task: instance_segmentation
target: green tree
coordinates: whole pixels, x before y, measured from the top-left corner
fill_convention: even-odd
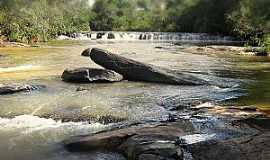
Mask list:
[[[88,5],[88,0],[63,0],[59,1],[51,0],[0,0],[0,14],[1,12],[0,24],[1,34],[6,36],[10,41],[20,41],[29,43],[39,41],[46,41],[60,34],[67,34],[75,32],[85,31],[89,31],[89,22],[91,19],[91,11]]]
[[[265,34],[269,33],[270,29],[270,14],[269,10],[270,6],[270,1],[266,0],[241,0],[239,4],[235,9],[233,12],[228,15],[228,19],[233,25],[234,26],[233,31],[239,36],[249,40],[251,44],[258,44],[263,36]]]

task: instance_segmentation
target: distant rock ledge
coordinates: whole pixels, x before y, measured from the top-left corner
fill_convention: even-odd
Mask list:
[[[195,46],[185,47],[181,50],[184,52],[199,54],[232,54],[239,55],[256,56],[269,56],[269,53],[264,52],[266,51],[261,51],[260,47],[255,47],[249,48],[241,46],[230,46],[220,45],[222,46],[214,45],[211,45],[207,46]]]
[[[0,40],[0,47],[4,48],[5,47],[22,47],[20,48],[27,47],[32,47],[32,46],[27,44],[15,42],[1,42]]]

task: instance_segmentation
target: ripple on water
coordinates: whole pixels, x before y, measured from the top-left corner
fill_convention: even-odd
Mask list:
[[[37,116],[29,115],[20,115],[22,116],[17,116],[11,119],[4,118],[0,118],[0,130],[4,132],[15,132],[20,136],[30,134],[36,132],[45,132],[56,129],[61,131],[61,129],[65,129],[66,132],[69,133],[79,130],[81,131],[76,131],[81,134],[85,133],[94,132],[109,128],[111,124],[105,125],[98,123],[90,124],[87,122],[71,122],[63,123],[60,121],[56,121],[52,119],[41,118]],[[76,132],[75,133],[72,134],[76,134]]]
[[[30,115],[22,115],[10,119],[4,118],[0,118],[0,137],[1,141],[0,150],[0,159],[21,159],[21,157],[31,160],[44,158],[45,159],[49,159],[56,160],[60,160],[59,156],[64,156],[71,160],[76,159],[76,155],[72,155],[68,153],[59,154],[55,155],[49,155],[47,154],[59,153],[59,151],[65,151],[62,147],[61,142],[66,139],[70,138],[73,136],[90,134],[109,129],[113,126],[112,124],[104,125],[98,123],[90,124],[87,122],[72,122],[64,123],[50,119],[41,118],[36,116]],[[84,159],[82,155],[77,157]]]
[[[24,158],[28,160],[42,159],[55,160],[65,159],[69,160],[86,159],[98,159],[102,160],[109,159],[120,159],[119,156],[111,153],[92,153],[94,158],[88,155],[78,154],[72,154],[65,152],[61,145],[62,140],[67,139],[73,136],[92,133],[112,128],[112,124],[104,125],[98,123],[90,124],[87,122],[63,122],[47,118],[43,118],[29,114],[41,115],[47,113],[78,113],[77,110],[81,110],[88,115],[120,115],[126,117],[130,120],[141,120],[147,118],[153,118],[155,120],[168,113],[168,108],[178,105],[184,102],[187,103],[197,100],[205,100],[220,101],[240,96],[238,86],[241,80],[219,75],[224,75],[232,65],[216,57],[207,56],[182,53],[177,54],[179,49],[172,46],[173,51],[167,50],[161,53],[154,48],[158,44],[144,43],[122,43],[105,44],[101,41],[100,44],[91,44],[91,47],[98,47],[120,53],[129,52],[127,53],[135,52],[136,54],[126,54],[122,56],[128,56],[136,60],[182,71],[196,71],[196,75],[203,79],[214,82],[207,86],[176,86],[126,82],[106,85],[104,84],[82,85],[68,84],[61,82],[60,75],[65,68],[74,68],[87,66],[96,67],[88,58],[84,58],[80,56],[80,52],[90,46],[89,41],[86,45],[69,47],[42,49],[42,48],[27,50],[24,55],[21,49],[14,54],[0,62],[0,66],[3,67],[7,64],[38,64],[41,66],[31,65],[24,65],[15,67],[5,68],[0,68],[0,76],[8,80],[16,78],[34,82],[38,74],[41,82],[47,86],[47,89],[31,94],[18,94],[10,96],[0,97],[1,117],[20,115],[10,119],[4,118],[0,118],[0,137],[1,141],[0,150],[0,159],[13,159],[15,160]],[[202,140],[213,133],[220,133],[224,131],[222,125],[220,130],[214,130],[210,125],[221,125],[218,120],[208,120],[205,122],[193,122],[195,127],[201,131],[203,135],[191,135],[184,137],[189,143]],[[86,87],[88,90],[84,92],[76,92],[77,87]],[[6,52],[10,53],[15,52],[12,50]],[[201,123],[207,124],[202,127]],[[209,133],[209,135],[204,135],[203,133]],[[45,68],[43,72],[43,65]]]
[[[41,67],[41,66],[29,64],[25,64],[27,65],[22,65],[14,67],[1,68],[0,66],[0,73],[15,72],[20,71],[24,71],[37,69]]]

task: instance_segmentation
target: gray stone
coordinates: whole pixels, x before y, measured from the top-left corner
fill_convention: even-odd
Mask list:
[[[184,131],[178,127],[180,123],[175,123],[171,123],[167,125],[163,125],[152,127],[146,127],[142,128],[138,127],[131,127],[123,129],[116,130],[83,137],[78,137],[65,142],[65,146],[69,151],[76,152],[86,151],[101,150],[107,150],[122,153],[130,160],[144,159],[148,157],[156,157],[160,159],[173,160],[182,160],[182,152],[179,146],[175,145],[174,143],[178,136],[182,135]]]
[[[257,135],[246,136],[244,137],[228,140],[215,140],[203,142],[191,145],[189,148],[194,160],[217,160],[215,159],[224,160],[269,160],[270,158],[270,132],[267,132]]]
[[[92,48],[87,48],[89,49],[85,49],[81,54],[81,56],[90,57],[91,49]]]
[[[159,135],[154,135],[153,136],[151,132],[147,134],[133,136],[131,137],[124,143],[120,146],[120,149],[125,152],[126,157],[131,160],[142,159],[141,155],[144,154],[152,155],[151,157],[155,156],[160,158],[161,159],[182,159],[182,153],[180,148],[174,144],[174,141],[168,141],[166,138],[167,136],[161,134]]]
[[[138,159],[141,160],[170,160],[172,159],[167,159],[163,157],[157,155],[151,154],[141,154]]]
[[[43,88],[45,88],[45,86],[39,85],[20,85],[16,84],[2,85],[0,83],[0,95],[13,94],[19,92],[27,92],[40,89]]]
[[[71,70],[65,70],[61,78],[64,80],[62,81],[77,83],[90,83],[97,82],[101,83],[110,82],[118,82],[122,80],[123,78],[121,75],[110,70],[99,69],[89,68],[77,68],[79,69]]]
[[[158,67],[152,65],[146,64],[129,59],[120,56],[101,49],[93,48],[90,54],[90,58],[97,64],[107,69],[112,70],[122,75],[126,79],[132,81],[141,81],[148,82],[161,83],[179,85],[198,85],[207,84],[207,82],[203,80],[193,76],[189,74],[180,73],[175,71]]]

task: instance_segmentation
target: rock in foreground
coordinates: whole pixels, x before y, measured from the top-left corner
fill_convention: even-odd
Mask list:
[[[0,95],[13,94],[13,93],[22,92],[28,92],[33,90],[37,90],[41,88],[45,88],[45,86],[37,85],[33,86],[35,85],[16,85],[18,84],[10,85],[1,85],[0,83]]]
[[[109,82],[118,82],[122,80],[124,78],[119,74],[109,70],[100,69],[88,68],[78,68],[80,69],[70,70],[65,70],[61,78],[64,80],[62,81],[77,83],[85,83],[98,82],[102,83]]]
[[[173,125],[163,126],[140,128],[133,127],[129,128],[112,131],[101,133],[95,135],[83,137],[66,142],[65,147],[70,151],[75,152],[99,150],[107,150],[122,153],[126,156],[128,160],[176,160],[181,160],[183,155],[180,147],[174,144],[174,140],[179,136],[183,134],[183,130],[181,128],[175,126]]]
[[[258,135],[248,136],[245,137],[228,140],[220,141],[216,140],[203,142],[195,144],[193,146],[189,146],[194,160],[218,160],[216,159],[223,160],[269,160],[270,158],[270,132],[266,132]]]
[[[206,84],[207,82],[201,79],[195,77],[188,74],[181,73],[167,69],[162,68],[153,66],[153,65],[146,64],[129,59],[120,56],[101,49],[93,48],[90,54],[90,58],[96,63],[107,69],[112,70],[122,75],[126,79],[132,81],[141,81],[158,83],[162,83],[178,85],[197,85]]]

